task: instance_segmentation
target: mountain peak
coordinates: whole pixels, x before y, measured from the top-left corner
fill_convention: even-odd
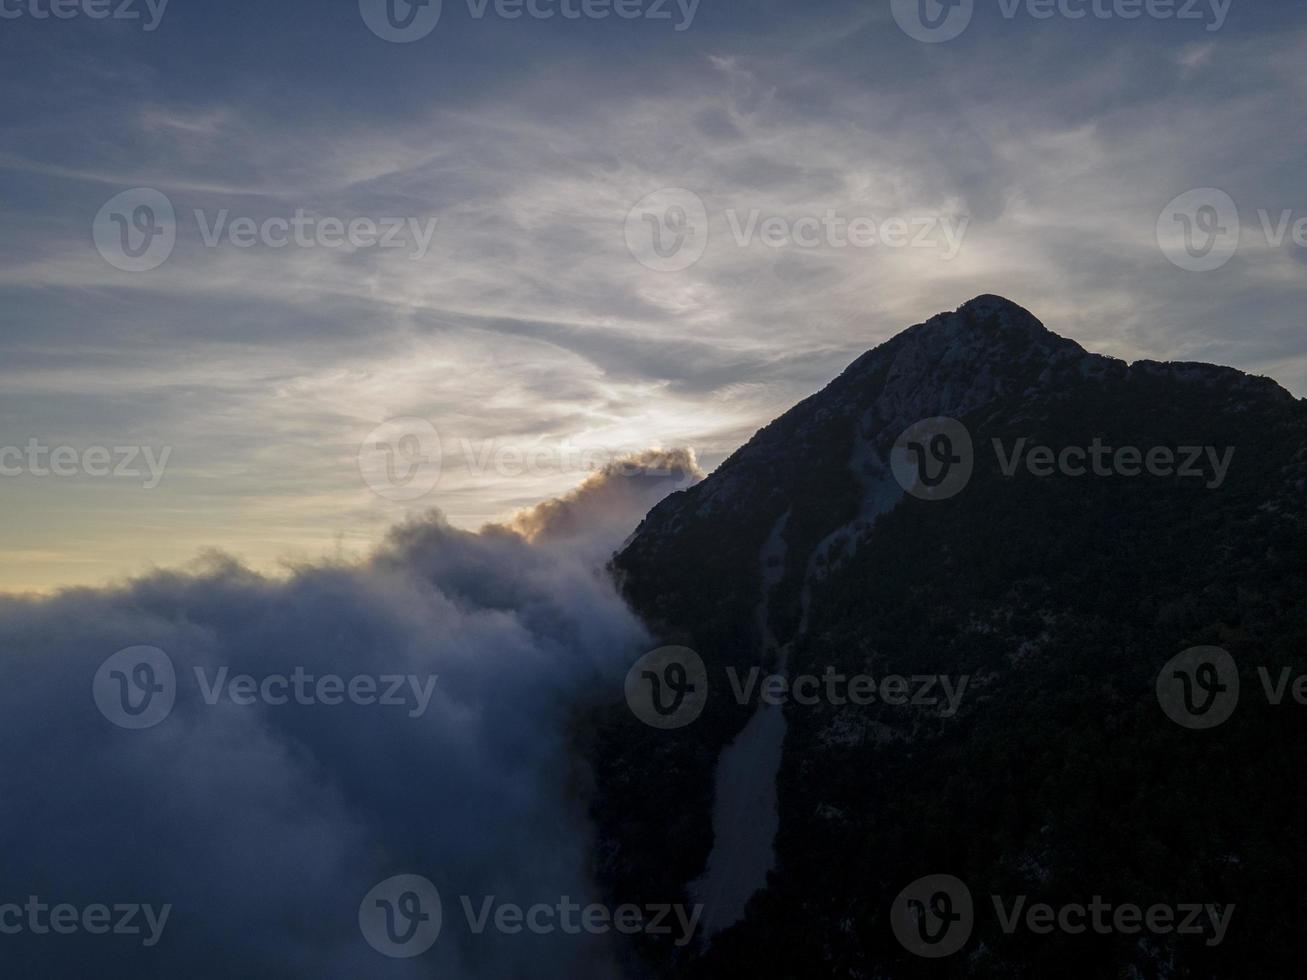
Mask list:
[[[1054,337],[1058,336],[1047,329],[1040,320],[1022,306],[1004,297],[992,294],[982,294],[962,305],[953,315],[962,318],[972,328],[1007,334],[1018,333],[1033,338]]]
[[[977,317],[1000,317],[1006,319],[1021,317],[1035,318],[1024,308],[1005,297],[994,294],[980,294],[965,303],[955,312],[964,316]]]
[[[1057,386],[1107,369],[1114,359],[1088,353],[1078,343],[1049,331],[1030,311],[999,295],[981,294],[952,312],[943,312],[909,328],[859,357],[824,394],[838,398],[842,392],[852,396],[862,410],[869,407],[866,395],[873,391],[881,422],[885,425],[939,415],[960,416],[1000,397],[1038,387]]]
[[[869,374],[877,375],[887,359],[897,365],[890,375],[916,374],[921,383],[934,387],[947,377],[959,382],[963,376],[982,375],[1009,376],[1026,373],[1022,368],[1056,366],[1064,370],[1074,364],[1077,370],[1085,360],[1106,362],[1112,359],[1089,354],[1078,344],[1051,331],[1034,315],[1012,300],[993,294],[980,294],[952,312],[944,311],[901,332],[886,342],[860,356],[844,373],[849,379]]]
[[[1268,379],[1252,378],[1230,368],[1141,362],[1134,366],[1116,358],[1088,352],[1078,343],[1053,332],[1025,308],[1001,296],[982,293],[951,312],[943,312],[909,328],[860,356],[834,381],[763,428],[701,484],[682,494],[674,494],[653,510],[635,538],[637,550],[691,514],[731,510],[757,494],[758,485],[802,485],[817,470],[854,474],[864,483],[883,468],[891,445],[908,427],[924,419],[988,417],[999,411],[1009,419],[1046,411],[1050,405],[1070,399],[1143,399],[1144,391],[1170,385],[1203,390],[1206,401],[1236,408],[1250,400],[1292,403],[1292,396]],[[849,491],[856,497],[864,488]]]
[[[956,339],[973,352],[999,341],[1005,349],[1013,345],[1034,347],[1046,354],[1057,348],[1070,348],[1083,354],[1084,350],[1079,345],[1048,330],[1040,320],[1022,306],[1004,297],[993,294],[982,294],[970,300],[953,312],[943,312],[904,332],[941,332]]]

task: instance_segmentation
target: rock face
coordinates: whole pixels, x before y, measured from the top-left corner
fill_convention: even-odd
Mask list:
[[[707,706],[693,723],[672,730],[645,726],[622,704],[600,713],[594,744],[599,875],[616,902],[678,902],[758,879],[746,909],[717,910],[712,938],[682,948],[647,937],[631,966],[633,975],[690,977],[1139,976],[1289,975],[1298,968],[1294,923],[1307,920],[1302,888],[1307,852],[1296,840],[1307,813],[1300,777],[1307,758],[1307,710],[1288,691],[1277,706],[1264,688],[1307,671],[1307,407],[1271,381],[1210,365],[1120,361],[1087,352],[1011,302],[987,295],[905,331],[856,360],[837,380],[766,427],[705,481],[658,504],[612,563],[625,594],[662,642],[694,648],[707,667]],[[1155,930],[1008,931],[992,897],[1028,904],[1235,905],[1223,936]],[[967,940],[948,958],[922,959],[895,937],[896,897],[916,878],[952,874],[975,899]],[[1240,680],[1237,707],[1223,724],[1203,729],[1176,722],[1161,705],[1159,676],[1170,659],[1196,645],[1227,650]],[[742,782],[739,736],[759,716],[761,680],[742,698],[753,668],[775,675],[785,724],[771,812],[743,821],[717,766],[726,750],[733,783]],[[761,864],[756,827],[779,826]]]

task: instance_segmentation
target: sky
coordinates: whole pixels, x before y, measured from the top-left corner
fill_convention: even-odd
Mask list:
[[[982,292],[1006,295],[1087,348],[1122,358],[1211,361],[1274,377],[1299,397],[1307,393],[1307,340],[1301,328],[1307,249],[1301,105],[1307,103],[1307,3],[1290,0],[953,0],[807,0],[442,2],[419,7],[369,0],[257,3],[240,0],[59,0],[0,0],[0,501],[0,592],[45,591],[188,564],[216,547],[261,572],[368,553],[392,526],[436,506],[454,527],[472,529],[568,491],[605,463],[648,448],[691,449],[708,472],[776,415],[826,383],[861,352]]]

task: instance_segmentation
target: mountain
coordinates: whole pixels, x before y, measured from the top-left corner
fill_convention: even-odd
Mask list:
[[[611,564],[622,591],[662,645],[689,648],[634,666],[626,702],[600,711],[587,750],[593,764],[598,876],[614,902],[708,904],[698,941],[643,937],[631,975],[661,977],[1216,977],[1297,974],[1297,925],[1307,920],[1304,774],[1307,709],[1295,699],[1294,679],[1307,672],[1307,406],[1270,380],[1202,363],[1126,362],[1087,352],[1008,300],[984,295],[905,331],[860,357],[832,383],[767,426],[704,481],[656,505]],[[685,717],[650,723],[635,701],[675,694]],[[1049,931],[1025,913],[1043,903],[1062,916]],[[1141,927],[1121,905],[1160,910]]]

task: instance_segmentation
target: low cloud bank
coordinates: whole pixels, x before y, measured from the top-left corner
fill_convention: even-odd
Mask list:
[[[0,904],[108,905],[172,906],[155,944],[141,915],[141,934],[37,933],[26,910],[0,919],[20,931],[0,936],[0,958],[14,975],[128,977],[612,977],[612,938],[471,931],[459,897],[522,905],[591,902],[581,774],[567,750],[567,728],[578,704],[620,693],[623,673],[649,639],[601,572],[601,564],[658,498],[702,476],[690,453],[651,452],[608,467],[567,496],[475,533],[453,529],[439,513],[398,526],[375,555],[361,564],[304,566],[283,581],[265,578],[220,555],[187,573],[160,572],[115,589],[67,591],[49,599],[0,598],[0,712],[6,720],[0,747]],[[375,884],[406,872],[431,879],[444,900],[441,938],[420,958],[388,959],[365,943],[358,921],[359,905]],[[164,650],[175,672],[175,704],[149,728],[122,728],[98,707],[111,654],[138,645]],[[345,688],[318,685],[326,675],[339,676]],[[143,685],[157,679],[121,671]]]

